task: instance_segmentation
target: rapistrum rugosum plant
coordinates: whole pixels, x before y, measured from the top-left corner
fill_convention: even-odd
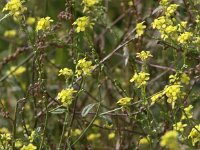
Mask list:
[[[0,7],[0,127],[0,150],[80,150],[84,149],[99,150],[200,150],[200,115],[199,111],[200,105],[200,0],[33,0],[0,0]]]

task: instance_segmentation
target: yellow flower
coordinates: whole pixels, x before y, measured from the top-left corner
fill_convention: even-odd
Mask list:
[[[25,145],[19,150],[36,150],[38,148],[31,143],[25,146]]]
[[[0,133],[9,133],[9,130],[7,128],[3,127],[4,128],[0,128]]]
[[[169,81],[172,85],[172,83],[175,84],[179,82],[176,82],[180,79],[177,77],[177,74],[174,75],[170,75],[169,77]]]
[[[171,19],[170,19],[165,16],[162,16],[154,20],[152,24],[152,28],[155,29],[159,30],[160,34],[161,34],[161,38],[165,40],[166,39],[170,36],[168,35],[172,35],[168,32],[175,32],[176,27],[173,27],[173,23]]]
[[[7,74],[10,74],[12,72],[13,75],[18,76],[20,75],[26,71],[26,68],[22,66],[18,67],[17,70],[15,66],[12,66],[9,71],[6,72]],[[16,70],[15,70],[16,69]],[[14,72],[13,72],[14,71]]]
[[[34,140],[36,136],[36,132],[34,131],[32,131],[30,136],[29,137],[30,142],[32,143]]]
[[[183,33],[178,37],[177,41],[182,44],[186,44],[190,39],[193,35],[193,33],[189,32],[185,32]]]
[[[177,25],[178,29],[179,32],[183,32],[185,30],[187,23],[186,21],[181,21],[181,23]]]
[[[108,138],[108,139],[112,139],[115,138],[115,134],[116,133],[113,132],[109,133]]]
[[[70,136],[75,137],[76,137],[80,135],[81,135],[82,131],[79,129],[73,129],[75,130],[71,130],[71,132]],[[65,136],[68,136],[68,132],[67,133],[66,131]]]
[[[146,58],[153,57],[150,52],[151,51],[143,51],[139,53],[136,53],[136,57],[139,57],[142,61],[146,61],[148,59]]]
[[[196,23],[199,23],[200,21],[200,15],[197,15],[196,18],[195,22],[196,20]]]
[[[169,4],[169,8],[168,6],[165,13],[165,15],[169,17],[174,14],[177,9],[179,5],[175,4],[171,4],[170,6]]]
[[[10,0],[5,6],[2,11],[2,12],[6,11],[10,11],[8,12],[11,13],[15,19],[20,19],[21,14],[25,11],[27,10],[27,8],[22,6],[22,2],[19,0]]]
[[[93,122],[93,126],[94,125],[100,126],[100,121],[101,120],[97,119]]]
[[[161,0],[160,3],[161,6],[167,6],[169,4],[168,0]]]
[[[73,71],[72,70],[68,68],[63,68],[65,69],[61,69],[59,72],[59,75],[57,76],[61,76],[62,75],[66,77],[67,78],[68,78],[73,75]]]
[[[173,129],[180,132],[183,132],[185,127],[188,125],[186,124],[181,123],[183,122],[177,122],[177,123],[173,125]]]
[[[92,133],[88,135],[87,138],[88,141],[92,141],[96,140],[101,137],[101,134],[99,133],[94,134],[96,133],[94,133]]]
[[[141,72],[139,74],[137,73],[136,72],[130,80],[130,82],[135,82],[138,88],[142,87],[140,86],[145,86],[146,85],[148,80],[149,80],[149,73]]]
[[[179,150],[180,148],[178,142],[178,132],[176,131],[171,130],[173,131],[167,131],[161,138],[160,144],[162,147],[166,147],[170,150]]]
[[[126,98],[122,98],[117,101],[117,104],[121,106],[125,106],[130,105],[130,104],[132,100],[132,98],[128,97],[124,97]]]
[[[10,38],[11,38],[15,37],[17,33],[16,30],[7,30],[4,32],[4,36]]]
[[[177,100],[181,93],[181,86],[179,85],[171,85],[169,86],[167,85],[164,90],[163,93],[166,94],[167,98],[167,102],[171,104],[172,104],[172,108],[174,108],[175,102]]]
[[[0,128],[0,139],[1,143],[0,141],[0,146],[4,145],[8,145],[11,139],[11,135],[8,129],[3,127],[4,128]]]
[[[165,31],[167,34],[176,33],[178,31],[178,27],[176,26],[169,25],[171,26],[167,26]]]
[[[143,25],[144,21],[142,22],[137,24],[136,27],[136,34],[137,32],[136,37],[139,37],[143,35],[144,34],[144,30],[146,27],[146,25]]]
[[[87,10],[100,2],[100,0],[83,0],[82,3],[84,4],[84,8],[83,12],[87,11]]]
[[[16,148],[18,148],[22,147],[22,143],[23,145],[22,141],[18,140],[16,140],[15,145]]]
[[[148,135],[147,137],[144,137],[139,140],[139,145],[146,145],[150,143],[150,139]]]
[[[161,99],[162,99],[164,94],[161,92],[154,94],[151,98],[151,102],[152,100],[151,105],[152,105],[157,101]]]
[[[83,4],[87,6],[87,7],[91,7],[100,2],[98,1],[100,0],[83,0]]]
[[[192,140],[193,147],[198,141],[199,143],[200,139],[200,125],[196,125],[194,129],[193,127],[188,137],[189,138],[193,139]]]
[[[161,31],[166,29],[169,25],[173,25],[173,24],[172,20],[169,19],[163,16],[160,17],[154,20],[152,24],[152,28],[155,29],[161,30]]]
[[[187,106],[189,107],[184,108],[184,112],[182,114],[182,118],[181,119],[183,120],[188,118],[189,119],[193,117],[193,111],[192,113],[193,106],[191,105]]]
[[[182,73],[184,74],[181,74],[181,82],[187,85],[189,84],[190,78],[186,73]]]
[[[60,92],[58,94],[58,99],[61,100],[61,101],[64,107],[65,106],[69,106],[71,104],[74,97],[74,95],[73,97],[74,93],[78,92],[72,88],[67,88],[69,89],[64,89]]]
[[[44,30],[42,31],[47,30],[50,28],[50,23],[54,21],[49,17],[44,17],[46,18],[41,18],[37,23],[36,29],[37,33],[39,30]]]
[[[74,136],[78,136],[83,132],[79,129],[75,129],[74,131],[73,129],[71,135]]]
[[[91,71],[94,67],[93,65],[92,67],[92,62],[90,61],[86,61],[86,58],[82,59],[80,59],[77,64],[76,67],[76,72],[75,72],[77,77],[82,76],[80,75],[86,76],[90,76],[91,75]]]
[[[27,18],[26,22],[28,25],[33,25],[34,24],[36,19],[33,17],[28,17],[28,20]]]
[[[87,27],[92,28],[93,28],[94,23],[90,23],[89,17],[83,16],[84,17],[80,17],[72,24],[77,26],[76,29],[77,34],[78,33],[86,30],[86,28],[89,28]]]
[[[133,6],[133,1],[131,0],[128,1],[128,6]]]

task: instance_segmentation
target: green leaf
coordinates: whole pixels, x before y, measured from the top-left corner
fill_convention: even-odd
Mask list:
[[[85,117],[90,111],[97,103],[93,103],[95,104],[90,104],[83,108],[83,109],[81,113],[82,117]]]
[[[50,113],[55,114],[61,114],[65,112],[66,112],[67,109],[63,108],[61,108],[51,111],[50,112]]]

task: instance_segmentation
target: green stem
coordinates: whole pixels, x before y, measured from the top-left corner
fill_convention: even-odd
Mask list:
[[[65,128],[67,124],[66,122],[67,122],[68,115],[68,111],[66,111],[65,115],[64,124],[63,125],[61,137],[59,142],[58,149],[56,150],[60,150],[61,148],[61,144],[64,136]]]
[[[17,117],[16,119],[17,115],[16,116],[17,112],[18,104],[16,104],[14,115],[13,125],[13,129],[12,133],[13,131],[12,135],[13,133],[12,146],[12,150],[15,150],[15,143],[16,129],[16,123]]]
[[[45,106],[46,112],[45,119],[45,123],[44,127],[42,140],[40,144],[39,150],[42,150],[44,144],[44,140],[46,132],[47,125],[48,119],[48,112],[47,101],[46,99]]]

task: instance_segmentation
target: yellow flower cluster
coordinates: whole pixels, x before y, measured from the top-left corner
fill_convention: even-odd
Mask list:
[[[38,148],[31,143],[25,146],[25,145],[19,150],[36,150]]]
[[[170,25],[166,27],[165,32],[168,34],[172,34],[177,32],[178,28],[179,27],[175,26]],[[168,38],[167,34],[166,37]]]
[[[83,0],[82,3],[84,4],[84,8],[83,12],[87,11],[87,10],[100,2],[100,0]]]
[[[34,140],[36,136],[36,132],[34,131],[32,131],[30,136],[29,137],[30,142],[32,143]]]
[[[130,82],[135,82],[137,87],[140,88],[141,86],[145,86],[146,85],[148,80],[149,80],[149,73],[143,72],[139,72],[141,73],[135,73],[131,79],[130,78]]]
[[[136,53],[136,57],[140,58],[142,61],[146,61],[149,57],[153,57],[150,52],[151,51],[143,51],[139,53]]]
[[[23,144],[21,140],[17,139],[15,143],[15,147],[18,148],[22,147]]]
[[[169,78],[171,80],[169,80],[171,84],[178,84],[182,83],[188,85],[190,80],[190,78],[186,73],[182,73],[180,74],[170,75]]]
[[[33,25],[34,24],[36,19],[33,17],[28,17],[26,21],[27,24],[29,25]]]
[[[86,61],[86,58],[82,58],[84,59],[80,59],[77,64],[76,67],[76,72],[75,72],[77,77],[82,76],[80,75],[87,76],[85,75],[90,76],[91,75],[91,71],[94,67],[93,65],[92,67],[92,62],[90,61]]]
[[[166,86],[164,90],[163,94],[166,94],[167,98],[167,102],[171,104],[172,104],[172,108],[174,108],[175,102],[177,100],[181,93],[181,86],[179,85],[169,85],[171,86]]]
[[[191,38],[193,35],[193,33],[191,32],[186,32],[182,33],[178,38],[177,41],[182,44],[186,44]]]
[[[187,119],[189,119],[193,117],[193,111],[192,113],[193,106],[191,105],[187,106],[189,107],[184,108],[184,112],[182,114],[181,120],[182,118],[182,120]]]
[[[160,17],[156,19],[152,22],[152,27],[153,29],[157,29],[163,31],[165,29],[167,28],[165,27],[172,25],[173,23],[171,20],[163,16]]]
[[[155,94],[151,97],[151,105],[152,105],[157,101],[163,99],[164,94],[162,93],[164,92],[160,92]]]
[[[139,145],[146,145],[150,143],[150,139],[149,136],[148,136],[141,138],[139,141]]]
[[[10,0],[5,6],[2,11],[4,12],[5,11],[9,11],[9,13],[13,15],[14,19],[18,20],[19,18],[20,20],[20,17],[25,10],[26,12],[27,8],[25,7],[23,7],[22,2],[19,0]]]
[[[16,69],[16,66],[11,66],[10,70],[6,72],[6,74],[10,74],[12,72],[13,75],[18,76],[25,72],[26,70],[26,68],[22,66],[21,66]],[[13,73],[13,71],[14,71],[14,72]]]
[[[187,25],[187,22],[185,21],[181,21],[180,24],[177,24],[178,30],[180,32],[184,32],[185,29]]]
[[[126,98],[122,98],[117,101],[117,104],[121,106],[126,106],[131,104],[132,98],[128,97],[124,97]]]
[[[71,135],[74,136],[78,136],[83,132],[79,129],[74,129],[76,130],[72,130]]]
[[[176,131],[171,130],[173,131],[167,131],[161,138],[160,144],[162,147],[166,147],[170,150],[179,150],[180,148],[178,141],[178,132]]]
[[[177,41],[182,44],[188,43],[187,42],[191,37],[192,36],[190,32],[184,32],[185,28],[187,24],[187,22],[183,21],[179,24],[175,23],[177,22],[175,18],[173,16],[175,13],[179,5],[175,4],[169,4],[168,0],[161,0],[160,3],[160,4],[164,9],[164,15],[155,19],[152,24],[153,29],[155,29],[159,30],[160,34],[161,34],[161,38],[165,40],[169,38],[170,38]]]
[[[73,71],[72,70],[68,68],[64,68],[64,69],[59,70],[59,72],[58,76],[61,76],[62,75],[66,77],[67,78],[71,77],[73,75]]]
[[[174,84],[176,85],[169,85],[165,86],[164,90],[163,91],[156,94],[151,97],[151,102],[152,100],[151,104],[154,104],[157,100],[162,99],[165,94],[167,97],[167,102],[171,104],[172,104],[172,108],[174,108],[176,100],[181,96],[181,86],[178,84]]]
[[[168,17],[172,16],[175,12],[177,9],[179,5],[175,4],[170,4],[172,5],[169,5],[166,9],[165,15]]]
[[[6,30],[4,33],[4,37],[12,38],[16,36],[17,33],[16,30]]]
[[[54,21],[49,17],[44,17],[46,18],[40,18],[40,19],[37,23],[36,29],[37,33],[39,30],[43,30],[44,31],[49,29],[50,27],[50,23]]]
[[[178,98],[183,99],[185,95],[185,92],[181,91],[182,86],[184,86],[181,84],[185,84],[185,85],[189,84],[190,78],[186,73],[182,72],[179,72],[173,75],[170,75],[169,78],[170,85],[166,85],[163,91],[159,92],[155,94],[151,97],[151,105],[152,105],[157,101],[165,98],[163,97],[166,96],[167,98],[167,102],[171,104],[172,104],[172,108],[174,108],[174,105],[176,101]]]
[[[143,25],[144,21],[142,22],[137,24],[136,27],[136,34],[137,32],[136,36],[137,38],[143,35],[144,34],[144,30],[146,27],[146,25]]]
[[[188,125],[186,124],[181,123],[183,122],[177,122],[177,123],[173,125],[173,130],[180,131],[178,132],[183,132],[185,127]]]
[[[189,84],[190,78],[186,73],[182,73],[181,75],[181,79],[180,79],[182,83],[186,84],[187,86]]]
[[[88,28],[93,28],[94,23],[91,23],[89,19],[89,17],[86,16],[80,17],[72,24],[78,26],[76,27],[76,31],[77,33],[85,31],[86,29],[86,28],[90,27]]]
[[[112,132],[108,134],[108,139],[110,139],[110,140],[115,138],[116,134],[115,136],[115,132]]]
[[[92,141],[96,140],[101,137],[101,134],[99,133],[92,133],[88,135],[87,138],[88,141]]]
[[[160,3],[161,6],[167,6],[169,4],[168,0],[161,0]]]
[[[61,100],[61,101],[64,107],[65,106],[69,106],[71,104],[74,97],[74,93],[78,92],[72,88],[67,88],[69,89],[64,89],[60,92],[58,94],[58,99]]]
[[[0,144],[0,148],[4,148],[2,146],[8,145],[8,143],[9,143],[11,139],[11,135],[7,128],[0,128],[0,142],[1,140]]]
[[[194,129],[193,127],[188,137],[189,138],[193,139],[192,140],[193,147],[198,141],[199,143],[200,139],[200,125],[196,125]]]
[[[168,38],[170,36],[167,34],[174,32],[175,32],[176,27],[173,26],[173,24],[172,20],[164,16],[162,16],[154,20],[152,24],[152,28],[155,29],[159,30],[161,34],[161,38],[165,39],[164,40]],[[167,33],[168,32],[170,33]]]

